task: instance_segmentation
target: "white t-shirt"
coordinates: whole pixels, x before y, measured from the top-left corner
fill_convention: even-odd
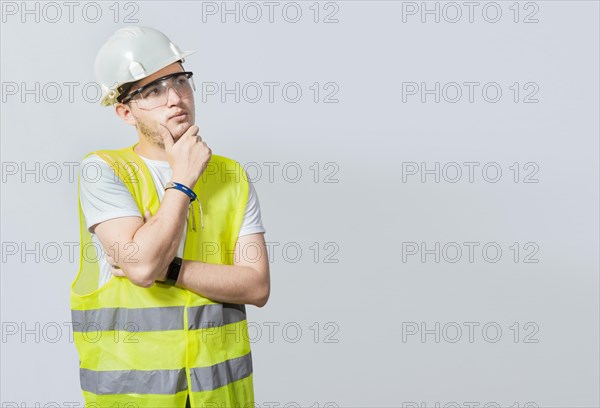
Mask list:
[[[88,229],[97,248],[102,248],[99,240],[90,228],[101,222],[111,219],[129,216],[142,216],[137,205],[128,189],[106,162],[96,155],[90,155],[82,160],[81,165],[82,175],[80,179],[80,201]],[[239,236],[256,233],[262,233],[266,232],[262,224],[260,206],[257,194],[249,178],[249,195]],[[160,202],[164,196],[164,187],[172,176],[172,170],[167,161],[152,160],[139,156],[147,165],[154,182]],[[105,257],[100,257],[99,261],[100,273],[98,288],[105,284],[112,276],[109,265]],[[187,228],[187,218],[178,250],[177,255],[182,258]]]

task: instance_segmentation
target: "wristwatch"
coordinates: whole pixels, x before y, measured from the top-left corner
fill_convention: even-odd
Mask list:
[[[175,257],[168,267],[167,275],[165,280],[159,282],[166,285],[171,286],[175,285],[178,279],[182,263],[182,258],[178,257]]]

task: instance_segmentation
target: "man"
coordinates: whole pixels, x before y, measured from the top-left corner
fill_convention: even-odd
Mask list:
[[[128,404],[137,407],[251,406],[254,402],[252,364],[247,328],[245,304],[264,307],[270,295],[270,273],[258,198],[241,165],[232,159],[215,155],[198,134],[195,118],[192,73],[185,71],[182,64],[193,51],[183,52],[161,32],[147,27],[129,27],[119,30],[105,43],[96,57],[95,74],[104,91],[103,106],[114,105],[116,114],[137,130],[139,142],[132,146],[117,150],[100,150],[86,156],[82,162],[82,173],[92,165],[101,170],[99,178],[79,177],[81,250],[79,272],[72,285],[71,302],[75,341],[79,353],[81,386],[86,403],[94,402],[100,407]]]

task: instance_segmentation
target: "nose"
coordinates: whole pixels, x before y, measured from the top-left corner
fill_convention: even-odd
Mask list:
[[[167,92],[167,106],[171,106],[176,105],[180,102],[181,98],[177,93],[172,87],[168,87]]]

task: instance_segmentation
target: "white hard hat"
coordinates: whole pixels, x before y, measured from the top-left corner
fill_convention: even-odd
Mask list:
[[[102,90],[102,97],[100,102],[102,106],[109,106],[115,104],[124,84],[140,80],[179,60],[184,63],[184,58],[194,53],[196,51],[182,51],[161,32],[150,27],[130,26],[116,31],[101,48],[96,57],[94,65],[95,77]]]

